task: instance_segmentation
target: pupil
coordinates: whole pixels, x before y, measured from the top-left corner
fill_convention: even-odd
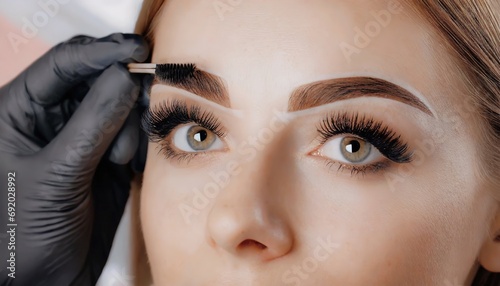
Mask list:
[[[359,142],[356,140],[351,140],[347,146],[346,147],[347,151],[351,153],[354,153],[359,151],[361,146]]]
[[[207,130],[202,130],[198,131],[194,136],[194,139],[199,142],[201,142],[205,140],[208,136],[207,132],[205,131]]]

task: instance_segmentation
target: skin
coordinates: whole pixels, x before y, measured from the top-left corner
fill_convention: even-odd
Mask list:
[[[222,77],[226,83],[231,101],[231,109],[225,108],[184,91],[164,85],[154,85],[151,94],[151,107],[175,98],[214,114],[226,131],[222,149],[209,151],[188,161],[165,157],[160,150],[161,143],[150,143],[141,196],[141,219],[154,285],[468,285],[477,268],[481,250],[489,249],[498,206],[491,191],[478,179],[476,142],[481,135],[476,132],[478,122],[470,103],[466,100],[468,91],[460,74],[452,57],[432,28],[407,5],[402,5],[400,13],[391,13],[391,20],[360,52],[347,57],[338,45],[344,42],[354,45],[355,27],[361,28],[374,19],[370,11],[388,10],[389,1],[243,1],[230,11],[218,14],[211,1],[168,0],[155,30],[155,42],[152,62],[196,63],[199,68]],[[338,171],[338,164],[314,151],[319,149],[317,126],[328,113],[347,110],[372,117],[390,127],[418,155],[418,159],[406,164],[393,164],[379,172],[354,175],[348,170]],[[430,108],[433,116],[398,101],[376,97],[362,97],[340,101],[305,111],[286,113],[289,96],[296,87],[318,80],[347,76],[376,76],[398,84],[411,91]],[[272,130],[269,138],[252,141],[263,129]],[[214,187],[209,195],[202,194],[207,186]],[[214,177],[225,178],[227,173],[229,180],[222,182]]]

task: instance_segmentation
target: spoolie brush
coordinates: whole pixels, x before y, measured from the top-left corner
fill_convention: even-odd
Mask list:
[[[174,83],[178,83],[185,80],[186,78],[193,77],[197,69],[195,64],[181,64],[171,63],[165,64],[143,63],[131,63],[127,65],[130,73],[145,73],[154,74],[162,80],[167,81]]]

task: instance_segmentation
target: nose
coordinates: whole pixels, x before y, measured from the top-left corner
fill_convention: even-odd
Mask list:
[[[212,246],[237,257],[262,261],[269,261],[283,256],[290,252],[293,246],[293,235],[290,224],[287,220],[285,208],[280,198],[283,190],[273,189],[267,180],[255,180],[256,177],[267,171],[260,169],[253,172],[243,169],[244,174],[239,174],[218,196],[207,218],[209,242]]]

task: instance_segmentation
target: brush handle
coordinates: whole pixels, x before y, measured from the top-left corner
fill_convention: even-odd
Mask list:
[[[142,73],[155,74],[156,68],[156,64],[152,63],[131,63],[127,65],[127,66],[130,73]]]

